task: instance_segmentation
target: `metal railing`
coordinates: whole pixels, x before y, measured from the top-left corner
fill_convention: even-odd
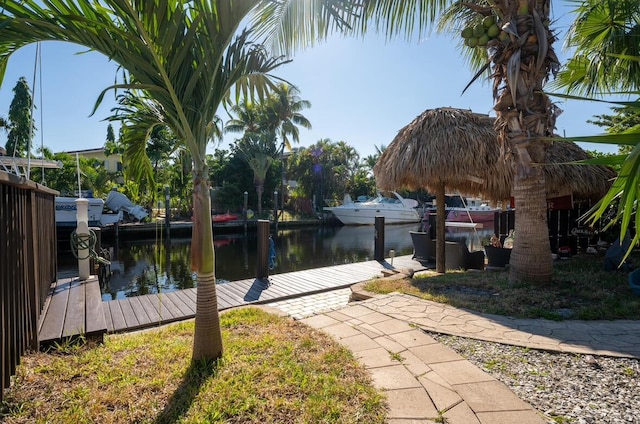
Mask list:
[[[41,312],[47,298],[51,284],[56,280],[57,261],[56,257],[55,198],[57,192],[21,177],[0,170],[0,363],[0,401],[2,400],[4,389],[8,387],[22,356],[27,349],[38,349],[38,329]]]

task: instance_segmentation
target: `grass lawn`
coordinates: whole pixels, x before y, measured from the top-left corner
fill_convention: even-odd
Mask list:
[[[221,314],[225,352],[223,359],[212,365],[190,363],[194,328],[193,321],[175,324],[148,331],[122,335],[107,336],[103,345],[83,344],[61,346],[51,353],[30,353],[23,358],[11,388],[6,391],[4,401],[0,408],[0,421],[7,423],[351,423],[384,423],[385,399],[373,386],[367,373],[348,351],[329,337],[298,322],[267,313],[257,308],[244,308]]]
[[[555,320],[570,319],[596,320],[623,319],[640,319],[640,297],[632,294],[628,284],[628,272],[608,272],[603,270],[603,257],[585,254],[576,256],[569,260],[559,260],[555,262],[552,282],[544,285],[529,283],[513,285],[508,282],[508,271],[449,271],[445,274],[438,274],[430,271],[417,273],[413,278],[397,280],[374,279],[364,286],[366,290],[377,293],[402,292],[430,300],[480,312],[519,317],[534,318],[541,317]],[[631,263],[640,265],[640,256],[632,254]]]

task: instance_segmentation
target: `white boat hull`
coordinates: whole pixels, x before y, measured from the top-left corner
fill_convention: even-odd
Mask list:
[[[73,197],[56,197],[55,202],[55,210],[56,226],[61,227],[77,227],[77,211],[76,202],[77,198]],[[101,221],[104,205],[104,201],[99,198],[86,198],[89,202],[88,207],[88,225],[94,227],[101,226]]]
[[[339,221],[345,225],[374,225],[376,217],[381,216],[385,219],[385,224],[402,224],[419,222],[421,218],[420,214],[416,211],[408,210],[386,210],[382,209],[352,208],[345,208],[337,207],[335,208],[325,208],[325,210],[330,210]]]
[[[394,192],[396,199],[380,196],[374,199],[363,202],[348,202],[340,206],[334,207],[327,207],[323,210],[331,211],[336,218],[344,225],[374,225],[376,217],[384,217],[386,224],[403,224],[421,222],[422,216],[416,207],[418,204],[416,200],[410,199],[404,199],[398,194]]]

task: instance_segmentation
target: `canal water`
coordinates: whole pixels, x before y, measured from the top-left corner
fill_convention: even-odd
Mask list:
[[[190,271],[191,238],[173,238],[169,241],[158,239],[121,242],[117,245],[104,245],[111,255],[111,278],[102,285],[103,300],[120,299],[133,296],[172,291],[195,287],[195,274]],[[270,275],[301,270],[366,261],[374,259],[375,235],[375,226],[317,226],[308,228],[282,229],[273,235],[276,256],[274,267],[270,271]],[[214,237],[216,264],[216,276],[219,283],[255,277],[257,260],[257,238],[254,232],[246,234],[227,234]],[[394,250],[396,256],[407,255],[414,251],[409,232],[421,230],[420,224],[390,225],[385,227],[385,257],[389,257],[389,251]],[[448,239],[464,239],[472,251],[487,243],[493,230],[480,230],[476,233],[465,229],[446,234]],[[58,256],[59,270],[77,266],[77,260],[68,252]]]

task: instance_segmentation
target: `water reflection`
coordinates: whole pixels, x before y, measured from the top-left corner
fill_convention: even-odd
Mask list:
[[[196,284],[195,274],[190,271],[190,239],[174,239],[169,242],[146,241],[121,243],[117,246],[106,246],[111,253],[112,267],[112,278],[103,288],[103,300],[121,299],[126,297],[191,288]],[[332,227],[321,226],[291,230],[280,230],[277,235],[273,234],[276,250],[276,265],[270,275],[314,268],[372,260],[374,256],[375,230],[374,226],[354,226]],[[215,236],[216,274],[219,282],[240,280],[254,277],[257,260],[257,239],[255,233]],[[412,254],[413,248],[409,231],[421,229],[418,224],[385,226],[385,257],[392,248],[397,256]],[[469,230],[457,229],[446,234],[449,239],[465,240],[472,251],[493,233],[491,229],[479,230],[477,235]],[[69,262],[69,254],[63,258],[59,257],[60,268],[73,265],[74,261]]]

